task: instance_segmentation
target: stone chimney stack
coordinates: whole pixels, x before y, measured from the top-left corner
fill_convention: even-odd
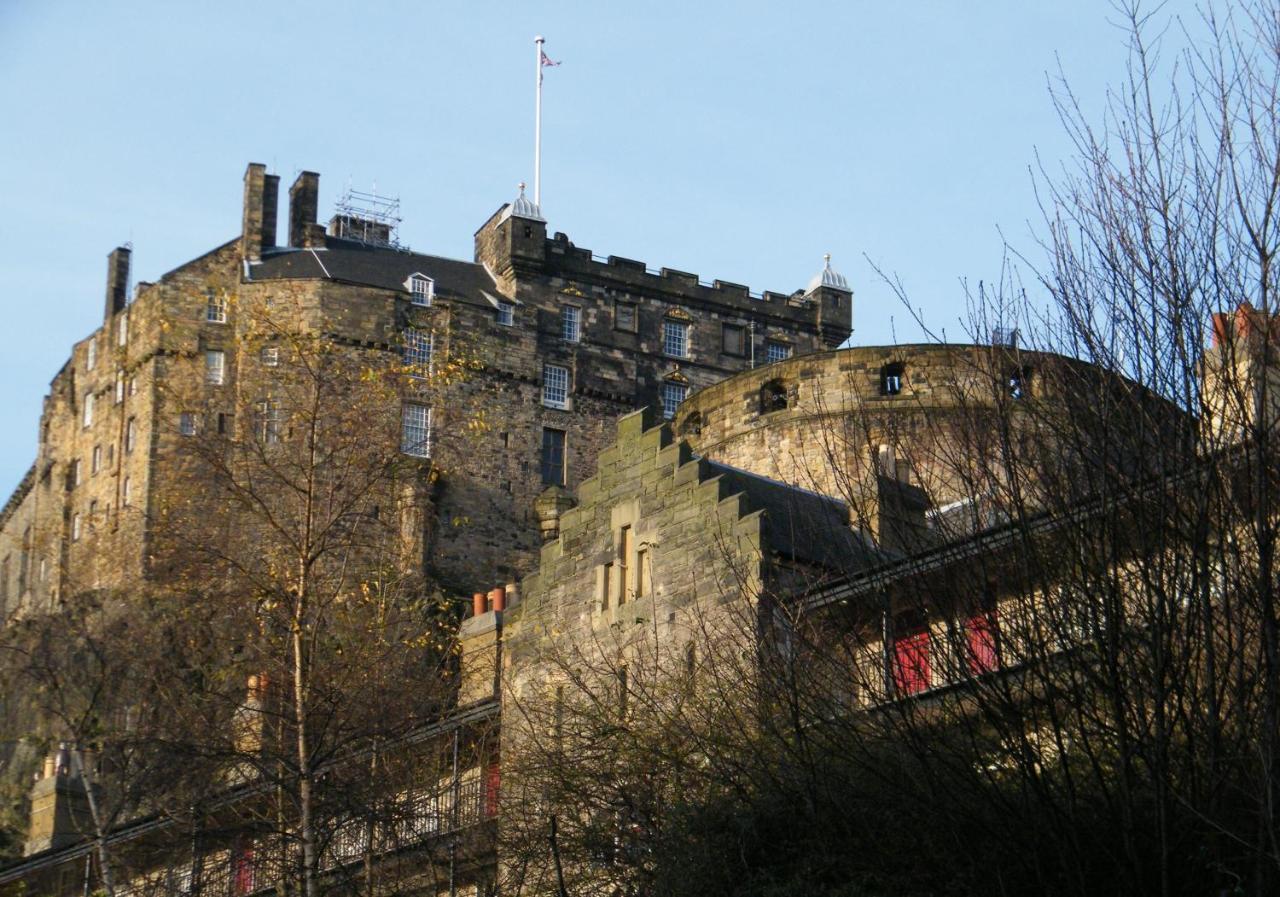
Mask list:
[[[83,840],[93,832],[89,811],[87,794],[82,777],[72,770],[71,749],[64,743],[46,759],[42,776],[36,781],[31,790],[30,828],[23,852],[27,856],[47,850],[60,848]]]
[[[115,315],[123,311],[127,305],[130,270],[131,249],[127,246],[121,246],[113,250],[108,257],[108,268],[104,317],[104,321],[109,321]]]
[[[279,177],[275,175],[268,175],[262,163],[252,163],[247,167],[244,179],[244,197],[242,227],[242,253],[244,258],[254,262],[260,260],[264,250],[274,247],[276,242]]]
[[[318,190],[319,174],[311,171],[303,171],[298,176],[289,191],[289,245],[293,247],[306,247],[314,244],[318,213]]]

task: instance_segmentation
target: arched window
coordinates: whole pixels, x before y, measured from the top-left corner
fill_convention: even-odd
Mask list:
[[[901,392],[905,381],[905,365],[899,361],[882,366],[880,374],[880,395],[896,395]]]
[[[762,385],[760,392],[760,413],[765,414],[786,409],[788,405],[788,399],[786,387],[780,380],[771,380]]]

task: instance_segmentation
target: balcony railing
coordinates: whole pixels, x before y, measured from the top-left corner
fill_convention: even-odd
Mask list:
[[[497,811],[496,783],[476,777],[436,790],[403,793],[380,809],[376,818],[353,817],[322,828],[320,872],[333,873],[347,866],[363,862],[366,855],[381,856],[424,844],[438,837],[458,833],[494,818]],[[274,889],[282,877],[299,878],[301,865],[301,847],[295,839],[284,843],[277,835],[248,841],[233,849],[222,849],[202,856],[198,865],[186,860],[139,875],[114,889],[119,897],[247,897]]]

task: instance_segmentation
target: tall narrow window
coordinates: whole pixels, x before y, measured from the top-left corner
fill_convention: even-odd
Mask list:
[[[610,606],[610,599],[613,587],[614,571],[614,566],[613,562],[606,562],[602,567],[602,577],[600,585],[600,602],[602,610],[607,610]]]
[[[115,379],[114,394],[114,404],[120,404],[123,402],[125,389],[125,381],[123,372],[118,372]]]
[[[575,306],[563,306],[561,310],[561,338],[568,342],[578,342],[581,336],[580,331],[581,309]]]
[[[96,367],[97,347],[97,339],[96,336],[89,341],[87,346],[86,363],[87,370],[92,371]]]
[[[130,377],[128,383],[128,395],[132,396],[136,395],[137,389],[137,384],[136,377]]]
[[[137,433],[136,419],[132,417],[128,419],[126,426],[124,444],[124,449],[126,453],[130,453],[134,450],[136,442],[136,431]]]
[[[415,403],[405,403],[402,412],[402,431],[401,450],[406,454],[416,457],[425,458],[430,457],[431,447],[431,410],[429,406]]]
[[[87,429],[93,425],[94,415],[94,405],[95,395],[91,392],[85,394],[83,405],[83,427]]]
[[[789,344],[782,342],[769,339],[766,343],[766,362],[770,364],[782,361],[791,357],[792,352],[792,348]]]
[[[569,381],[569,369],[562,366],[544,363],[543,372],[542,403],[549,408],[568,409]]]
[[[688,385],[671,382],[663,382],[661,396],[664,419],[669,419],[673,418],[679,405],[686,398],[688,391]]]
[[[132,503],[131,477],[125,477],[122,484],[121,503],[123,507],[130,507]]]
[[[634,545],[633,529],[630,525],[621,527],[618,543],[618,564],[620,575],[619,603],[625,603],[629,597],[634,597],[634,584],[631,578],[633,574],[631,567]]]
[[[206,382],[215,385],[223,384],[225,376],[225,353],[221,350],[207,350],[205,354],[206,372]]]
[[[68,476],[68,482],[71,487],[78,487],[82,481],[82,471],[81,462],[78,458],[71,461]]]
[[[542,484],[547,485],[564,486],[566,479],[565,473],[566,461],[565,457],[566,437],[566,431],[544,427],[542,435],[541,468]]]
[[[431,306],[434,296],[434,282],[429,278],[420,274],[413,274],[409,280],[409,288],[411,303],[418,306]]]
[[[72,516],[71,537],[73,541],[78,541],[81,536],[81,515],[77,513]]]
[[[502,326],[513,326],[514,322],[514,312],[515,308],[514,303],[502,301],[497,302],[497,323]]]
[[[649,559],[649,552],[647,548],[641,548],[636,552],[635,574],[635,598],[645,598],[650,592],[650,581],[651,573]]]
[[[417,377],[425,377],[431,373],[433,360],[433,333],[415,328],[408,328],[404,333],[403,362],[406,367],[410,368],[411,375]]]
[[[102,460],[102,449],[100,445],[95,445],[92,450],[91,455],[91,474],[95,475],[100,471]]]
[[[227,303],[225,294],[215,290],[211,290],[206,293],[206,302],[205,321],[213,323],[227,323]]]
[[[690,325],[679,321],[665,320],[663,324],[663,350],[665,355],[678,358],[687,358],[689,351],[689,343]]]
[[[128,340],[128,312],[122,312],[117,320],[117,345],[122,347],[126,345]]]
[[[254,408],[254,430],[257,441],[267,446],[280,443],[283,416],[282,410],[275,399],[263,399],[256,402]]]

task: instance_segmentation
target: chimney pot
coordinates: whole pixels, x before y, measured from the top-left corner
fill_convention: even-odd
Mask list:
[[[504,588],[500,586],[492,590],[489,594],[491,606],[494,611],[501,611],[505,610],[505,600],[506,594]]]
[[[479,616],[485,613],[487,608],[486,595],[480,591],[473,594],[473,616]]]

